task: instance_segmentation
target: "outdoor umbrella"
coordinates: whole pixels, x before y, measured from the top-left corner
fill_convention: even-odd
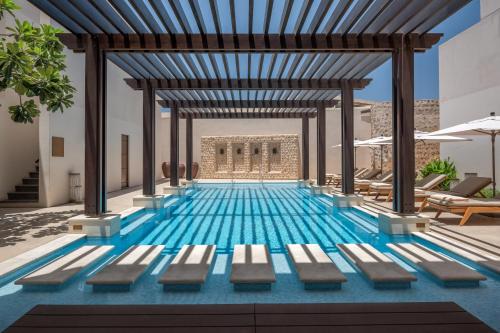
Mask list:
[[[431,136],[454,134],[457,135],[486,135],[490,136],[491,140],[491,152],[492,168],[493,190],[494,196],[496,192],[495,158],[495,143],[496,135],[500,133],[500,116],[495,116],[495,113],[491,113],[489,117],[484,118],[468,122],[430,133]]]
[[[383,150],[384,146],[386,146],[392,144],[392,137],[378,136],[380,137],[376,137],[360,142],[359,145],[360,146],[375,148],[380,148],[380,170],[382,174],[383,172]]]
[[[354,139],[354,165],[356,165],[356,154],[357,148],[359,148],[364,141],[365,140],[362,140]],[[342,144],[339,144],[332,146],[332,148],[338,148],[342,147]]]
[[[415,130],[414,135],[414,140],[417,142],[441,143],[448,142],[455,142],[470,141],[470,139],[455,136],[447,135],[441,135],[437,134],[432,136],[431,133],[425,132]],[[389,137],[379,137],[368,140],[364,142],[364,144],[379,145],[381,149],[381,167],[382,169],[383,155],[382,157],[383,149],[382,151],[384,145],[392,145],[392,136]],[[437,132],[432,133],[433,134]]]

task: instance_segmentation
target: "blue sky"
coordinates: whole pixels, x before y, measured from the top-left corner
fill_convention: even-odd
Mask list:
[[[438,46],[436,45],[430,50],[424,53],[416,54],[415,59],[415,99],[438,99],[439,95],[439,90],[438,75],[439,71],[438,58]],[[478,22],[480,18],[480,7],[479,0],[475,0],[432,30],[434,32],[444,33],[444,35],[439,44],[443,43],[457,34]],[[391,79],[392,81],[391,64],[390,60],[367,76],[373,79],[369,86],[360,91],[356,91],[355,98],[378,101],[390,101],[392,98]]]

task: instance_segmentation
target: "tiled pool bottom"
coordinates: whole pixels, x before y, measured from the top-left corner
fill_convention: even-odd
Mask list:
[[[227,303],[374,302],[454,301],[496,329],[500,331],[500,319],[498,315],[498,298],[500,294],[500,283],[498,277],[491,276],[477,288],[444,288],[425,274],[415,270],[398,260],[384,245],[390,241],[407,241],[407,238],[392,239],[385,235],[378,233],[374,221],[351,210],[332,211],[328,203],[322,199],[310,197],[306,191],[298,190],[292,185],[270,185],[263,189],[256,185],[216,186],[207,185],[192,194],[191,200],[184,201],[174,209],[170,218],[157,222],[153,221],[111,241],[116,248],[107,258],[80,275],[73,281],[59,291],[49,292],[26,292],[12,282],[0,287],[0,329],[4,328],[36,304],[174,304]],[[84,282],[103,265],[108,262],[130,245],[135,243],[152,244],[165,244],[167,248],[157,262],[153,264],[130,292],[112,293],[94,293]],[[342,242],[369,242],[415,274],[419,280],[406,290],[375,290],[338,252],[334,244]],[[164,271],[181,245],[187,243],[210,243],[216,243],[219,247],[208,280],[200,292],[165,293],[157,282],[158,278]],[[315,242],[321,245],[347,277],[348,281],[339,291],[305,291],[296,274],[283,246],[291,242]],[[235,243],[263,242],[269,245],[278,280],[270,292],[235,292],[229,282],[231,249]],[[87,243],[98,243],[94,238]],[[60,255],[68,252],[64,249]]]

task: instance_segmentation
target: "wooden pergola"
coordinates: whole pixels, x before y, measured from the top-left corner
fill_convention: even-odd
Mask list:
[[[193,118],[302,118],[303,158],[303,178],[309,178],[308,154],[309,118],[317,118],[317,184],[325,185],[326,144],[325,109],[336,105],[341,94],[341,116],[343,193],[354,193],[354,153],[353,90],[363,88],[370,82],[365,76],[392,57],[393,80],[393,157],[394,211],[406,214],[414,213],[415,158],[414,153],[414,53],[426,51],[439,41],[441,34],[431,33],[432,29],[471,0],[281,0],[228,0],[224,1],[208,0],[28,0],[64,26],[70,33],[59,36],[66,46],[76,52],[85,52],[85,214],[96,216],[106,212],[106,125],[106,59],[110,60],[132,77],[126,80],[131,88],[143,91],[143,194],[155,195],[155,132],[155,99],[171,110],[171,185],[178,185],[179,119],[186,119],[187,179],[191,178]]]

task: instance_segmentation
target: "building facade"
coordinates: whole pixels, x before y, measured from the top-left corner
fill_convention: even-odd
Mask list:
[[[499,116],[500,110],[500,0],[481,0],[481,21],[439,46],[439,83],[441,115],[440,122],[440,128],[444,128],[469,121],[486,117],[493,111]],[[461,179],[467,174],[477,174],[481,176],[491,176],[491,145],[489,137],[475,136],[471,142],[459,143],[449,143],[441,145],[441,158],[450,157],[456,164]],[[500,164],[498,162],[496,168],[497,175],[500,171]],[[497,144],[496,154],[500,154],[500,146]]]

